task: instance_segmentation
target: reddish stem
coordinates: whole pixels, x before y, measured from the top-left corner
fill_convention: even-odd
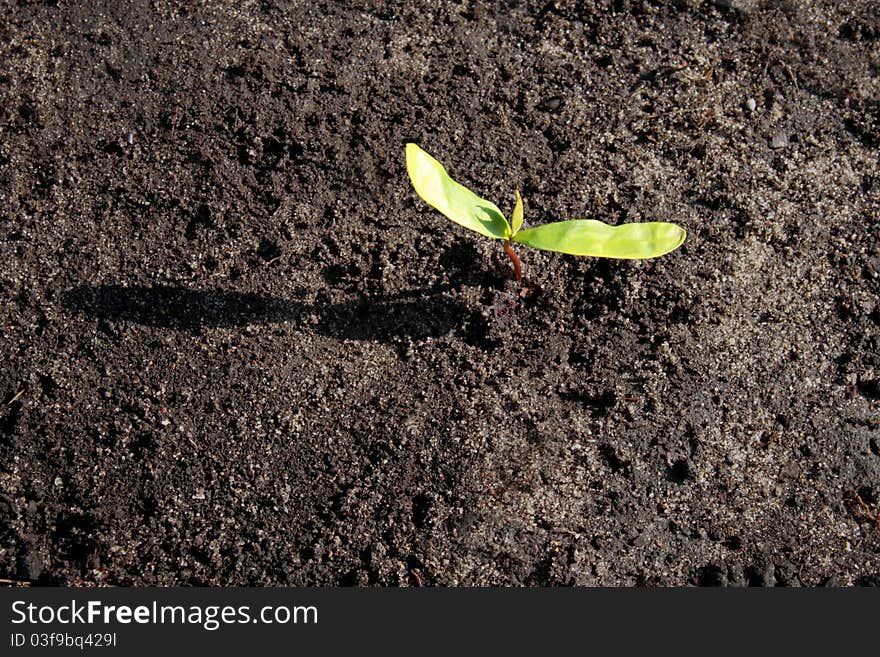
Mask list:
[[[505,240],[504,245],[504,251],[513,263],[516,281],[522,281],[523,277],[521,261],[518,256],[513,250],[510,243],[510,240]]]

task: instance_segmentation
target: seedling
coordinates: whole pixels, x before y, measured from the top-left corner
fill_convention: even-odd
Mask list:
[[[686,231],[676,224],[665,222],[631,223],[613,226],[597,220],[576,219],[550,223],[523,230],[523,203],[519,191],[515,191],[515,204],[509,222],[495,204],[482,198],[450,177],[444,166],[414,143],[407,143],[406,148],[407,169],[414,189],[421,198],[452,221],[487,237],[503,240],[504,251],[512,262],[517,282],[522,280],[522,265],[512,246],[513,242],[539,249],[573,255],[625,259],[643,259],[661,256],[678,248],[685,241]]]

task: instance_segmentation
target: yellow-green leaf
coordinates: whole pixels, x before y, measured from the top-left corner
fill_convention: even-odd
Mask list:
[[[520,230],[523,224],[523,214],[524,216],[522,197],[517,189],[515,193],[516,197],[516,200],[514,208],[512,212],[511,220],[512,236],[517,234]]]
[[[451,178],[444,167],[435,159],[414,143],[407,143],[406,148],[406,157],[407,169],[414,189],[421,198],[452,221],[485,236],[504,240],[510,236],[510,227],[500,210],[491,202],[481,198],[470,190]]]
[[[685,230],[675,224],[664,222],[632,223],[612,226],[596,220],[569,220],[539,226],[519,232],[513,239],[518,242],[537,249],[555,251],[572,255],[630,259],[652,258],[663,255],[681,246],[686,236]]]

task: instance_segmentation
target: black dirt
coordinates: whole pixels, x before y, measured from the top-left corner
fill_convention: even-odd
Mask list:
[[[318,2],[200,3],[177,1],[3,2],[0,12],[0,578],[54,585],[872,585],[880,580],[880,412],[880,50],[877,2],[697,1]],[[452,225],[414,196],[404,169],[404,144],[418,142],[463,182],[508,210],[521,189],[528,224],[579,216],[607,221],[673,220],[690,233],[682,249],[652,261],[602,261],[521,249],[528,286],[517,285],[500,245]]]

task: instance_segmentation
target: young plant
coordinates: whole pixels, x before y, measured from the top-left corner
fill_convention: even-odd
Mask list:
[[[515,192],[515,204],[509,222],[495,204],[482,198],[450,177],[444,166],[414,143],[407,143],[406,148],[407,169],[414,189],[421,198],[452,221],[485,236],[503,241],[504,251],[513,263],[516,279],[522,281],[522,264],[510,244],[514,242],[538,249],[574,255],[626,259],[641,259],[657,257],[675,250],[685,241],[686,231],[674,223],[662,222],[631,223],[614,226],[595,220],[576,219],[550,223],[523,230],[523,204],[519,191]]]

